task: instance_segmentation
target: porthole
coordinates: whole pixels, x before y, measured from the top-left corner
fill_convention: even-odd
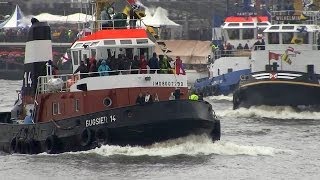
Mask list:
[[[110,107],[112,104],[112,100],[108,97],[107,97],[103,100],[103,104],[107,107]]]

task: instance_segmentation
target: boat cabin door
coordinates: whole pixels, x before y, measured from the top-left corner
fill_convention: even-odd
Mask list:
[[[72,53],[72,59],[73,73],[79,66],[81,61],[85,61],[85,59],[90,57],[89,54],[90,56],[90,51],[88,50],[73,50]]]

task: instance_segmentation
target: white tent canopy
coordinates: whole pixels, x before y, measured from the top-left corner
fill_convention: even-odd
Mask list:
[[[10,16],[10,18],[5,21],[4,22],[0,24],[0,28],[14,28],[24,26],[18,21],[24,18],[24,14],[23,13],[18,5],[16,5],[14,13]]]
[[[40,21],[45,21],[49,23],[75,23],[73,24],[79,23],[83,23],[94,20],[93,16],[84,14],[82,13],[78,13],[72,14],[67,16],[55,15],[48,13],[41,13],[41,14],[34,16],[28,16],[23,19],[23,22],[29,22],[27,23],[31,24],[31,18],[33,17],[39,20]]]
[[[55,22],[65,22],[66,18],[65,16],[55,15],[48,13],[42,13],[36,16],[33,17],[37,19],[40,21]]]
[[[168,18],[168,14],[167,10],[164,9],[160,7],[158,7],[155,11],[155,12],[151,18],[151,12],[147,10],[146,11],[146,17],[143,18],[143,20],[144,24],[155,27],[167,26],[172,27],[176,27],[181,26]]]
[[[81,13],[76,13],[74,14],[70,14],[72,15],[65,16],[66,20],[66,22],[73,23],[81,23],[85,22],[92,21],[94,20],[93,16]]]

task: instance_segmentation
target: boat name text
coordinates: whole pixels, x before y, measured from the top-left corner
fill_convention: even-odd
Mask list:
[[[85,121],[86,127],[95,126],[105,124],[110,122],[114,122],[116,121],[116,117],[115,115],[111,115],[108,117],[109,116],[104,116],[91,119]]]

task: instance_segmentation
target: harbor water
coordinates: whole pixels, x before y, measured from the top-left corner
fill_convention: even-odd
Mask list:
[[[288,107],[256,107],[245,109],[232,110],[232,96],[219,96],[205,99],[212,104],[216,114],[221,121],[221,128],[222,132],[221,141],[213,143],[205,136],[190,136],[151,145],[147,147],[131,146],[122,147],[106,145],[92,150],[81,152],[74,152],[52,155],[44,153],[36,155],[24,155],[0,153],[0,179],[125,179],[153,180],[162,179],[211,179],[287,179],[320,179],[320,157],[319,153],[320,129],[320,111],[299,110]],[[0,111],[9,111],[17,97],[15,90],[21,89],[22,81],[14,81],[0,80]]]

